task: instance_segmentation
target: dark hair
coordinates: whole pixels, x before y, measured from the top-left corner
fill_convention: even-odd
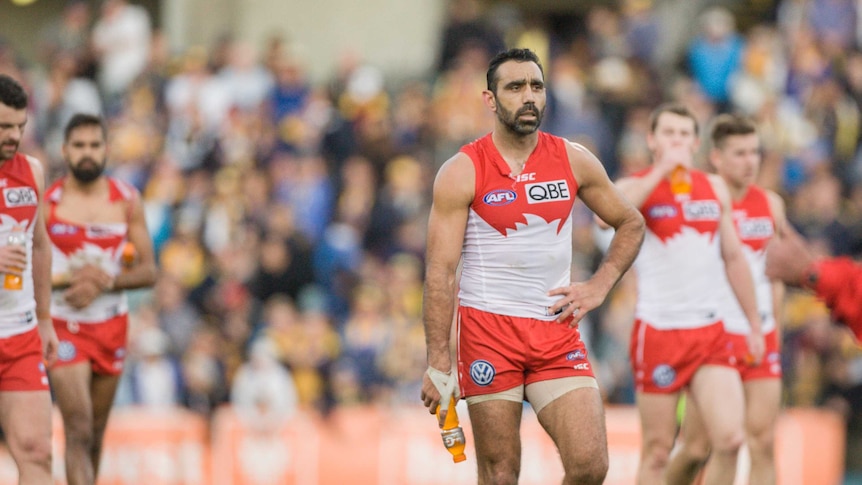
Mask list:
[[[101,117],[96,115],[83,113],[76,113],[68,122],[64,131],[64,141],[68,141],[72,131],[83,126],[97,126],[101,129],[103,137],[106,137],[106,128]]]
[[[534,52],[527,48],[513,48],[499,53],[490,61],[486,76],[488,90],[496,93],[497,78],[496,74],[500,65],[508,61],[525,62],[532,62],[536,64],[544,76],[543,68],[538,57]]]
[[[26,108],[28,103],[28,97],[26,92],[22,86],[10,76],[4,74],[0,74],[0,103],[10,107],[16,110],[21,110]]]
[[[684,117],[690,118],[693,121],[695,134],[699,134],[699,127],[697,119],[690,109],[683,104],[675,102],[669,102],[667,103],[663,103],[653,110],[650,116],[650,132],[655,132],[660,115],[664,113],[669,113]]]
[[[754,122],[744,116],[736,114],[721,114],[715,118],[712,126],[711,135],[711,140],[714,147],[721,149],[728,138],[732,136],[756,134],[757,130]]]

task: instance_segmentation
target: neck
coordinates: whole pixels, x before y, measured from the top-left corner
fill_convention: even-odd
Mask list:
[[[520,135],[508,133],[502,129],[496,129],[492,134],[492,139],[499,152],[506,157],[511,156],[515,158],[526,157],[534,150],[538,142],[538,131],[527,135]]]
[[[749,189],[750,185],[736,185],[727,183],[728,190],[732,200],[736,202],[741,200],[745,196]]]
[[[82,193],[89,194],[93,194],[101,191],[107,188],[107,181],[104,176],[100,176],[91,182],[81,182],[73,176],[71,175],[66,178],[65,187],[70,188]]]

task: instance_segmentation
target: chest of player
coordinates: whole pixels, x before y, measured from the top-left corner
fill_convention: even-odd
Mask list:
[[[47,231],[53,246],[63,252],[69,254],[88,247],[94,250],[107,250],[113,252],[126,240],[127,225],[123,223],[79,224],[52,217],[47,222]]]
[[[35,217],[39,202],[39,198],[36,189],[32,186],[22,184],[6,178],[0,178],[0,195],[2,195],[2,213],[13,218],[18,222],[32,221]]]
[[[671,194],[670,185],[666,181],[659,185],[643,205],[642,210],[647,226],[654,233],[662,237],[669,237],[681,232],[686,227],[693,229],[700,233],[716,234],[719,228],[721,216],[721,205],[707,181],[697,179],[693,182],[691,193],[682,196]]]
[[[734,206],[732,214],[735,228],[740,238],[741,242],[755,250],[763,249],[774,234],[774,221],[771,214],[767,208],[747,207]]]
[[[570,214],[576,197],[577,185],[572,177],[560,171],[542,172],[526,171],[518,175],[486,177],[479,186],[472,207],[479,216],[494,227],[513,227],[513,223],[518,222],[526,223],[525,216],[531,214],[550,222],[556,220],[565,220]]]

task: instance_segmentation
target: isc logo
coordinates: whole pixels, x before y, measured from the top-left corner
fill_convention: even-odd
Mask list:
[[[16,187],[14,188],[7,188],[3,190],[3,197],[7,208],[8,207],[37,206],[38,200],[35,190],[30,187]]]
[[[513,190],[499,189],[487,193],[483,198],[484,203],[493,206],[501,206],[509,204],[515,201],[517,197],[517,195]]]
[[[571,196],[566,180],[557,180],[525,185],[525,190],[527,194],[528,204],[551,202],[563,200],[570,200]]]

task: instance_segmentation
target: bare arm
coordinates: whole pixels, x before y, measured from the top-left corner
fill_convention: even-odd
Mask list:
[[[603,260],[599,267],[586,284],[574,284],[567,288],[559,288],[551,291],[550,295],[565,295],[549,309],[553,313],[567,305],[569,306],[558,316],[557,321],[563,321],[576,311],[574,325],[589,311],[600,305],[610,290],[628,269],[636,257],[644,237],[644,219],[640,213],[610,180],[598,159],[581,145],[569,143],[567,149],[573,172],[579,184],[578,195],[597,217],[615,229],[615,233]]]
[[[120,272],[113,280],[112,289],[131,289],[150,286],[154,284],[156,277],[156,265],[152,241],[147,228],[142,202],[138,196],[129,201],[131,214],[128,226],[128,240],[135,246],[137,253],[137,260],[133,266]]]
[[[749,350],[756,362],[760,361],[763,351],[763,339],[760,316],[758,311],[755,290],[750,266],[742,251],[741,244],[732,219],[731,200],[729,193],[724,181],[718,175],[709,175],[709,179],[719,201],[721,205],[721,215],[719,231],[721,255],[724,261],[727,279],[751,327]],[[752,340],[758,340],[759,344],[753,345]]]
[[[423,306],[423,319],[426,337],[428,365],[445,372],[450,371],[451,365],[449,341],[453,316],[456,285],[456,270],[460,260],[470,203],[473,199],[475,175],[471,160],[465,154],[458,154],[443,165],[438,173],[434,184],[432,205],[429,218],[426,251],[426,270]]]
[[[41,164],[38,160],[28,157],[32,173],[36,182],[39,195],[39,207],[36,212],[36,218],[34,225],[32,255],[32,272],[37,321],[40,335],[42,339],[44,359],[49,366],[55,361],[58,344],[50,313],[52,252],[45,225],[42,208],[44,204],[44,174]]]
[[[786,216],[785,204],[782,198],[777,194],[772,191],[767,191],[768,199],[775,226],[775,230],[772,239],[780,239],[786,237],[789,226]],[[781,324],[783,320],[783,307],[786,291],[786,287],[783,281],[773,278],[772,283],[773,315],[775,320],[776,330],[778,337],[778,342],[781,343]]]
[[[446,417],[451,392],[457,388],[457,380],[451,373],[450,337],[455,305],[456,273],[461,256],[469,208],[474,195],[475,173],[472,162],[467,155],[459,153],[443,164],[434,183],[432,205],[429,218],[426,248],[426,270],[423,305],[423,321],[425,333],[427,357],[429,368],[423,378],[421,399],[431,414],[435,413],[439,404],[438,424],[442,427]]]

